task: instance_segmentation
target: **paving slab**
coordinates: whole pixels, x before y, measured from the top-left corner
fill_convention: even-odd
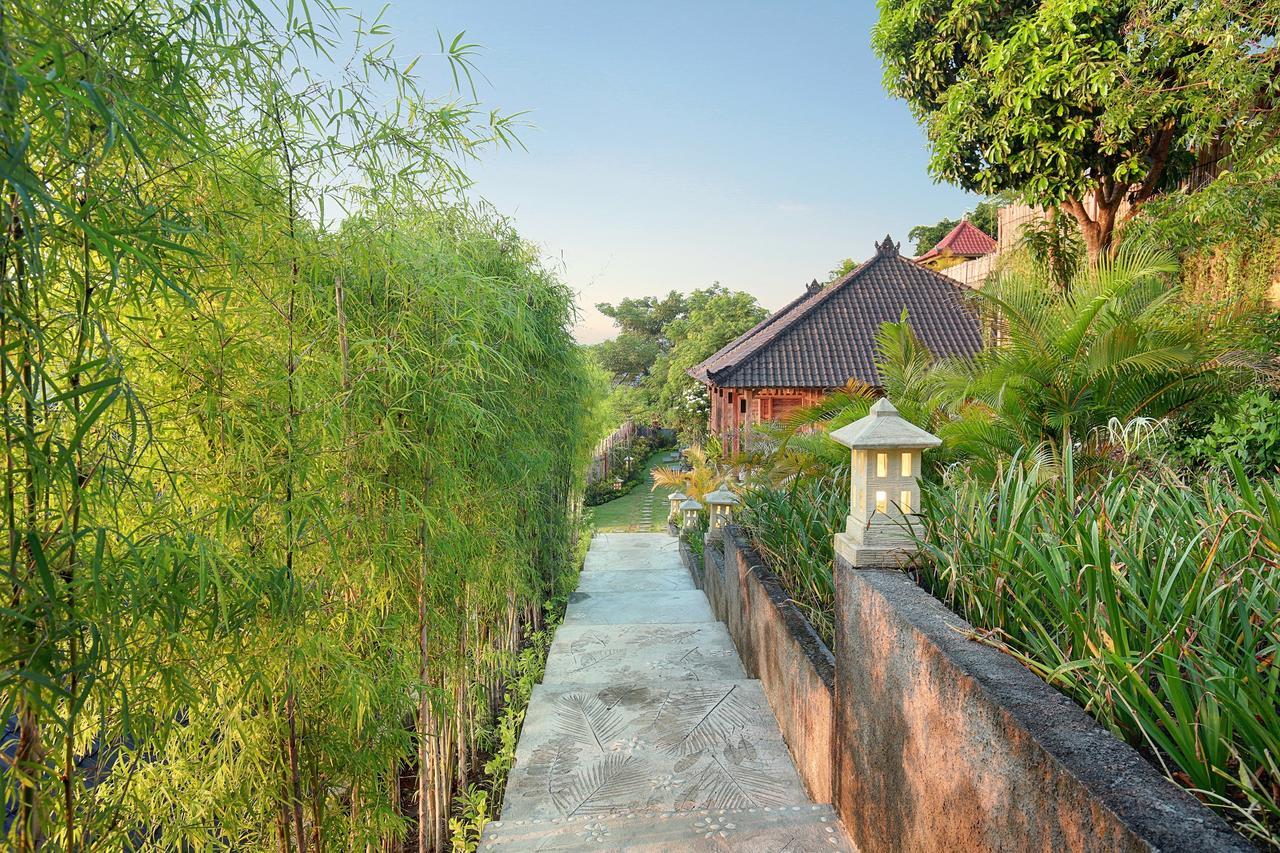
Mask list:
[[[515,766],[508,779],[502,817],[509,820],[567,818],[634,810],[660,812],[809,805],[810,801],[797,774],[759,682],[740,680],[663,685],[632,683],[605,685],[536,685],[518,744]]]
[[[734,851],[738,853],[816,853],[820,851],[853,851],[830,805],[811,806],[650,814],[633,812],[571,819],[535,820],[502,820],[487,824],[482,843],[486,848],[549,851],[620,850],[647,853],[662,851]]]
[[[659,569],[651,571],[632,571],[620,572],[598,571],[581,574],[578,592],[602,593],[653,590],[692,590],[696,589],[688,572],[682,568],[677,569]]]
[[[725,625],[715,620],[704,594],[695,589],[679,557],[677,540],[662,533],[599,534],[592,542],[579,585],[552,643],[543,682],[534,688],[506,786],[501,819],[485,828],[482,849],[532,850],[735,851],[782,853],[853,849],[830,806],[810,802],[759,682],[747,678]]]
[[[648,571],[656,569],[683,569],[677,540],[664,533],[608,533],[595,535],[584,564],[584,573],[602,569],[608,571]]]
[[[623,682],[647,682],[739,680],[747,678],[727,630],[721,622],[686,624],[563,626],[556,632],[549,656],[543,683],[613,684]]]
[[[646,624],[680,622],[716,622],[704,594],[697,590],[670,591],[660,590],[612,593],[577,592],[571,595],[563,625],[596,624]]]

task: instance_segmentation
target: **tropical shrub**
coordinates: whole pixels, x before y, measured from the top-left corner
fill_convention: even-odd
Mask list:
[[[954,470],[945,483],[926,487],[919,581],[975,626],[974,639],[1007,652],[1082,705],[1111,730],[1145,752],[1162,771],[1265,844],[1280,845],[1280,705],[1280,571],[1280,491],[1271,483],[1251,483],[1237,464],[1231,477],[1184,482],[1171,472],[1121,472],[1077,486],[1071,476],[1071,454],[1063,477],[1047,477],[1033,466],[1009,465],[989,484]]]
[[[847,469],[837,468],[828,476],[817,478],[801,477],[784,486],[758,485],[745,491],[743,508],[737,522],[746,529],[754,545],[780,579],[793,600],[829,647],[834,646],[834,532],[843,530],[849,509],[849,479]]]
[[[883,389],[905,417],[946,439],[941,452],[932,455],[934,465],[970,459],[972,473],[988,477],[1011,458],[1038,458],[1054,465],[1067,447],[1076,449],[1078,470],[1113,462],[1120,450],[1111,440],[1115,424],[1158,420],[1178,413],[1221,384],[1227,371],[1215,328],[1177,306],[1178,291],[1168,278],[1177,267],[1168,256],[1128,247],[1114,259],[1080,269],[1065,288],[1056,286],[1052,273],[1040,265],[1012,265],[979,294],[1001,319],[998,340],[971,359],[936,359],[910,332],[910,319],[883,325],[877,341]],[[842,461],[845,452],[822,434],[864,415],[879,391],[854,384],[795,414],[783,426],[777,451],[767,463],[784,474],[807,472]]]
[[[1224,406],[1213,412],[1208,423],[1181,438],[1174,448],[1177,455],[1195,467],[1226,467],[1229,460],[1236,460],[1250,476],[1272,475],[1280,471],[1280,398],[1275,393],[1262,388],[1250,388],[1226,400]]]

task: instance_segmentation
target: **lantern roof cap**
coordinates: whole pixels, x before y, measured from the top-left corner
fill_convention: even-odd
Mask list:
[[[688,500],[689,496],[678,490],[671,492],[668,496],[668,500],[677,500],[681,501]]]
[[[722,484],[718,489],[705,495],[704,500],[711,505],[736,505],[740,503],[739,499],[727,488],[727,484]]]
[[[680,506],[680,510],[699,510],[703,508],[703,505],[695,499],[690,498],[684,501]]]
[[[898,411],[885,396],[873,403],[867,416],[830,433],[828,437],[852,449],[884,448],[921,449],[936,447],[941,444],[941,439],[922,429],[899,415]]]

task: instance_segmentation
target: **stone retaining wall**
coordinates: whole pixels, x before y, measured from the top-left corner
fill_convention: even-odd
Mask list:
[[[708,543],[702,566],[694,566],[691,551],[682,543],[681,554],[717,618],[726,624],[748,673],[760,679],[804,783],[815,801],[832,802],[857,846],[864,851],[966,850],[1123,851],[1245,851],[1254,849],[1214,813],[1164,777],[1136,751],[1107,732],[1075,704],[1007,655],[968,639],[972,628],[900,571],[854,570],[839,560],[836,567],[836,656],[832,656],[739,528],[730,525],[721,545]]]
[[[861,850],[1240,851],[1253,849],[1220,818],[1165,778],[1133,749],[1107,732],[1075,704],[1006,654],[966,638],[973,628],[900,571],[856,570],[838,560],[836,570],[837,812]]]

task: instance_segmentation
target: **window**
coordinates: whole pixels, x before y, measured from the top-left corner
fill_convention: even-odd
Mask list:
[[[876,507],[876,511],[884,513],[888,510],[887,493],[883,490],[879,490],[875,492]]]
[[[739,401],[740,405],[740,414],[746,414],[747,410],[747,401],[744,397]]]
[[[900,499],[899,504],[901,511],[905,514],[910,514],[912,511],[912,492],[909,490],[902,490],[900,494]]]
[[[877,453],[877,476],[882,478],[888,476],[889,458],[888,453]]]
[[[901,477],[908,477],[912,476],[912,452],[903,452],[901,455]]]

